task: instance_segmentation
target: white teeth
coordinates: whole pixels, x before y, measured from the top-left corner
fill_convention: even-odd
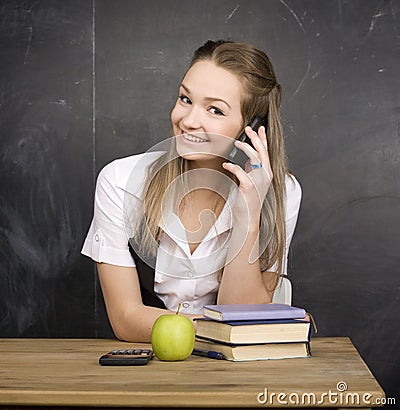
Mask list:
[[[200,138],[193,135],[188,134],[184,134],[184,138],[192,142],[202,143],[203,142],[207,142],[207,140],[205,139]]]

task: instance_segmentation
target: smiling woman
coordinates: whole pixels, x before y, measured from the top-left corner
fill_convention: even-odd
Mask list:
[[[170,115],[175,137],[166,143],[167,148],[117,160],[106,166],[99,175],[96,188],[94,217],[82,252],[96,261],[109,319],[118,338],[133,341],[149,341],[152,324],[167,309],[175,311],[179,303],[183,305],[182,313],[191,318],[202,315],[203,305],[217,303],[270,303],[279,275],[286,273],[287,252],[295,229],[301,198],[300,186],[294,177],[288,174],[279,111],[281,99],[281,90],[270,62],[265,53],[247,44],[220,41],[207,42],[197,50],[180,86],[176,103]],[[226,160],[233,148],[243,152],[248,160],[244,167]],[[254,129],[248,126],[256,115],[265,124]],[[244,131],[248,142],[237,141]],[[126,218],[132,228],[127,238]]]
[[[182,134],[182,138],[177,140],[178,153],[184,144],[193,142],[206,143],[211,147],[202,146],[201,149],[205,149],[211,153],[218,154],[218,149],[213,149],[215,144],[222,140],[215,137],[220,135],[235,139],[242,129],[243,120],[241,113],[241,86],[237,77],[228,71],[219,67],[212,62],[207,60],[196,63],[186,74],[181,84],[179,97],[171,114],[173,128],[175,135]],[[195,167],[200,165],[192,154],[191,158],[190,167]],[[220,161],[213,165],[220,168],[222,162],[220,156]]]
[[[177,150],[180,156],[190,161],[188,165],[190,169],[201,167],[220,169],[231,143],[230,139],[236,138],[243,127],[243,121],[241,113],[241,99],[242,89],[238,78],[228,71],[219,67],[214,62],[205,60],[194,64],[186,74],[181,84],[179,97],[171,114],[171,119],[175,136],[181,134],[177,141]]]

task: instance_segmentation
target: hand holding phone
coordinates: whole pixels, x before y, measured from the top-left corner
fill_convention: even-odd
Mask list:
[[[231,162],[244,166],[244,164],[248,159],[243,152],[239,150],[234,146],[232,150],[228,155],[227,159]],[[255,132],[258,132],[259,127],[265,124],[263,119],[259,116],[255,116],[252,120],[249,125]],[[245,131],[244,131],[237,140],[248,143],[252,147],[254,148],[249,137],[247,135]]]

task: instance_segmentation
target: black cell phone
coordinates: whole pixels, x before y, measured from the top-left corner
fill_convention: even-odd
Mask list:
[[[232,150],[228,155],[227,159],[231,162],[244,166],[244,165],[248,158],[243,152],[235,147],[234,146]],[[255,116],[252,120],[249,125],[254,131],[258,132],[259,127],[265,124],[264,119],[259,116]],[[250,139],[244,131],[237,140],[248,143],[249,145],[253,147]]]
[[[141,365],[145,365],[152,359],[153,355],[153,351],[150,349],[115,349],[100,357],[99,359],[99,363],[104,366],[124,366]]]

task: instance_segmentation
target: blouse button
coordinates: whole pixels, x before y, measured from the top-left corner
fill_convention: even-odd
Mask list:
[[[98,234],[96,234],[95,237],[95,241],[98,242],[99,242],[99,238],[100,239]]]
[[[193,278],[194,277],[194,273],[192,271],[188,271],[187,274],[188,277]]]

